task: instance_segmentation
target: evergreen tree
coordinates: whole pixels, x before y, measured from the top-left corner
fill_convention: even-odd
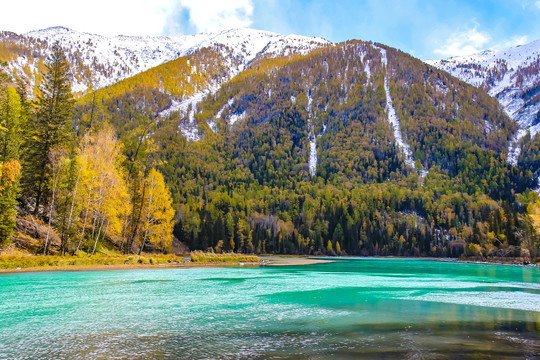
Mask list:
[[[54,148],[67,148],[74,139],[74,133],[71,121],[74,102],[72,95],[69,74],[69,65],[58,42],[52,46],[51,53],[46,64],[46,68],[37,98],[35,110],[32,116],[34,125],[30,127],[30,135],[25,147],[24,170],[23,177],[24,199],[27,206],[33,206],[33,212],[38,215],[48,206],[51,195],[51,172],[52,168],[49,153]]]

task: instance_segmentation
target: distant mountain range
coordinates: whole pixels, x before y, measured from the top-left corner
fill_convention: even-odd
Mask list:
[[[192,120],[195,114],[194,106],[210,93],[214,93],[225,83],[249,67],[265,58],[274,58],[306,55],[318,48],[337,45],[324,39],[292,35],[287,36],[269,32],[249,29],[234,29],[220,32],[171,37],[159,36],[120,36],[110,37],[80,32],[63,27],[55,27],[19,35],[9,32],[0,32],[0,59],[6,72],[23,78],[31,85],[35,86],[46,56],[52,43],[58,41],[62,46],[72,67],[72,90],[81,97],[91,91],[112,87],[100,93],[112,96],[131,91],[142,84],[152,90],[159,101],[139,103],[139,107],[153,108],[153,116],[166,116],[178,110],[190,111]],[[512,164],[516,164],[522,145],[519,140],[528,132],[533,136],[540,131],[540,40],[526,45],[499,51],[486,51],[473,55],[425,62],[449,73],[497,98],[509,116],[518,122],[520,128],[509,143],[507,158]],[[183,125],[183,134],[192,140],[199,139],[193,126]],[[403,143],[402,139],[396,131],[396,142]],[[365,69],[369,75],[369,64]]]

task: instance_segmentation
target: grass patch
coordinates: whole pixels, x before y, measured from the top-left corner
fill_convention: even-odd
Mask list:
[[[33,255],[24,256],[20,255],[10,256],[12,255],[0,256],[0,269],[32,268],[49,267],[78,266],[107,265],[132,264],[165,264],[175,262],[184,262],[184,259],[173,255],[145,255],[141,256],[133,255],[103,255],[99,255],[89,256],[85,255],[79,256],[55,256]]]
[[[231,262],[259,262],[260,258],[254,255],[250,255],[231,253],[216,254],[214,253],[207,253],[200,251],[192,251],[190,255],[192,262],[208,262],[212,263]]]
[[[327,255],[309,255],[301,254],[303,255],[289,254],[261,254],[261,256],[265,256],[283,258],[305,258],[320,257],[324,257]]]

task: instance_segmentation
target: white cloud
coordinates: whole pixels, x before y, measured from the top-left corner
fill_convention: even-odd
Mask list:
[[[0,15],[0,24],[1,30],[8,30],[21,33],[53,26],[63,26],[82,31],[107,35],[157,35],[162,33],[166,19],[174,8],[174,0],[93,0],[89,2],[75,2],[71,0],[20,0],[3,3]]]
[[[248,27],[252,24],[252,17],[254,8],[252,0],[180,0],[180,7],[188,11],[190,24],[199,32],[216,32],[224,29]]]
[[[0,12],[0,29],[22,33],[54,26],[63,26],[77,30],[106,35],[160,35],[164,33],[179,33],[182,28],[180,16],[182,11],[187,11],[190,25],[197,31],[215,31],[235,27],[248,27],[252,24],[253,6],[252,0],[95,0],[84,2],[76,2],[72,0],[17,0],[4,3]]]
[[[540,10],[540,0],[535,2],[535,6],[539,8]]]
[[[443,46],[434,50],[435,53],[445,56],[461,56],[473,54],[485,49],[485,47],[490,41],[490,37],[487,33],[478,31],[477,26],[473,28],[465,31],[452,33]]]

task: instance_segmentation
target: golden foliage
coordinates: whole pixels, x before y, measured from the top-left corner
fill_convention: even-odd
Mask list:
[[[174,217],[175,213],[172,207],[172,201],[170,193],[166,185],[162,174],[152,167],[143,185],[147,187],[144,210],[143,239],[143,243],[148,241],[157,248],[168,251],[170,250],[173,238]]]
[[[106,234],[113,239],[117,239],[122,235],[123,221],[129,209],[129,198],[127,188],[121,168],[123,157],[121,153],[121,147],[111,128],[105,128],[94,135],[87,135],[83,140],[85,144],[80,158],[81,168],[81,188],[80,195],[83,200],[83,215],[81,219],[88,223],[88,215],[94,224],[101,223],[100,227],[105,226]]]
[[[200,251],[192,251],[190,255],[193,262],[210,262],[214,263],[227,262],[259,262],[260,260],[258,256],[252,255],[248,255],[232,253],[214,254],[216,253],[207,253]]]
[[[0,196],[2,196],[2,191],[14,183],[19,175],[21,170],[21,166],[19,162],[15,160],[11,160],[0,165]]]

